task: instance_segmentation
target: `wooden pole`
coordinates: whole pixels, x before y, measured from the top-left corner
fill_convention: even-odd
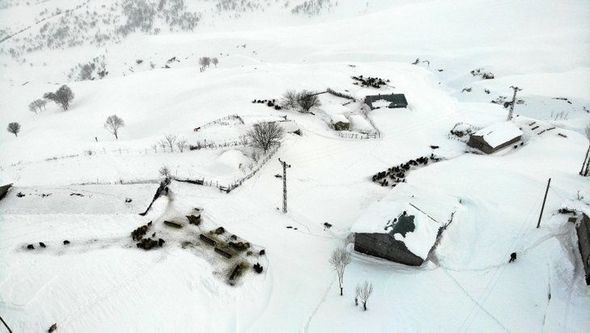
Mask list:
[[[512,88],[514,90],[513,97],[510,108],[507,120],[509,121],[512,120],[513,116],[514,107],[516,103],[516,97],[517,91],[519,91],[523,90],[518,87],[514,86],[510,86],[510,88]]]
[[[284,161],[282,161],[279,157],[279,161],[282,165],[283,169],[283,178],[282,176],[283,182],[283,213],[287,213],[287,173],[286,169],[292,167]]]
[[[550,188],[551,178],[549,178],[547,185],[546,191],[544,197],[540,214],[537,226],[536,228],[539,228],[540,226],[541,221],[544,209],[544,208],[546,201],[549,189]]]
[[[12,330],[10,328],[1,316],[0,315],[0,320],[8,330],[9,333],[12,333]]]

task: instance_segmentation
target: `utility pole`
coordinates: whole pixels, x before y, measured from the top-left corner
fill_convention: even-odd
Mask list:
[[[287,162],[283,161],[279,158],[279,162],[282,164],[283,170],[283,177],[282,175],[283,183],[283,213],[287,213],[287,168],[291,168],[291,165],[286,163]]]
[[[540,226],[541,220],[543,213],[544,208],[546,201],[549,189],[551,181],[551,178],[549,178],[547,185],[546,191],[544,197],[540,214],[537,226],[538,229]]]
[[[513,116],[514,107],[516,103],[516,97],[517,91],[521,91],[522,89],[516,86],[509,86],[514,90],[512,102],[511,103],[509,112],[507,120],[509,121],[512,120]]]

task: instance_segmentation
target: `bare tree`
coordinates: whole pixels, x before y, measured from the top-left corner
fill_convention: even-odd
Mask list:
[[[45,99],[36,99],[29,104],[29,109],[30,111],[35,113],[36,114],[42,111],[43,110],[45,110],[45,106],[47,102]]]
[[[298,108],[299,104],[298,103],[298,93],[293,90],[288,90],[283,96],[282,103],[281,103],[284,108],[290,109],[294,109]]]
[[[168,146],[169,147],[171,152],[175,151],[174,150],[174,146],[177,140],[177,136],[175,135],[170,134],[166,136],[165,137],[162,143],[164,146]]]
[[[182,152],[188,147],[187,139],[181,138],[177,140],[176,145],[179,151]]]
[[[46,93],[43,97],[53,101],[57,104],[61,105],[64,111],[68,110],[70,104],[74,97],[72,90],[66,85],[62,85],[55,93],[51,92]]]
[[[261,148],[265,153],[275,144],[280,142],[284,135],[284,129],[275,122],[262,122],[254,125],[252,130],[248,131],[247,136],[251,145],[257,148]]]
[[[336,248],[333,252],[331,257],[329,261],[334,270],[337,272],[338,279],[340,290],[340,295],[343,296],[343,282],[344,272],[347,265],[351,262],[351,258],[350,253],[347,252],[345,248]]]
[[[316,107],[321,105],[320,101],[316,93],[310,91],[304,90],[298,94],[298,96],[297,100],[302,112],[309,112],[312,107]]]
[[[590,124],[586,127],[585,132],[586,136],[589,141],[589,144],[582,167],[579,173],[580,175],[584,176],[588,176],[590,167]]]
[[[211,62],[211,58],[207,57],[202,57],[199,59],[199,63],[201,66],[201,71],[203,71],[208,67],[210,66]]]
[[[373,287],[371,282],[365,281],[363,285],[357,285],[357,295],[358,301],[360,301],[363,305],[363,310],[366,311],[367,309],[367,302],[373,291]]]
[[[118,138],[118,132],[120,128],[125,126],[123,119],[122,119],[116,115],[112,115],[107,118],[107,119],[104,125],[105,128],[114,135],[117,140]]]
[[[159,169],[159,173],[162,178],[166,179],[170,179],[171,177],[171,173],[168,167],[164,165]]]
[[[21,125],[17,122],[10,122],[7,127],[7,131],[17,136],[21,129]]]
[[[218,58],[215,57],[211,59],[211,62],[216,68],[219,62]]]

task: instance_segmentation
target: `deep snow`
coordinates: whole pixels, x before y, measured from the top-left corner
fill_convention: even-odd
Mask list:
[[[134,34],[119,43],[97,48],[89,45],[28,53],[24,63],[0,54],[0,118],[2,126],[17,120],[24,127],[18,137],[0,131],[0,184],[15,182],[15,186],[0,204],[0,314],[16,332],[45,331],[54,321],[62,332],[129,331],[296,332],[536,331],[585,332],[590,325],[590,289],[584,284],[573,227],[557,210],[563,205],[589,211],[590,183],[578,173],[589,142],[582,133],[590,120],[590,26],[590,8],[585,1],[368,1],[344,1],[317,17],[293,17],[278,4],[231,19],[223,15],[208,19],[192,33]],[[327,263],[333,249],[349,244],[351,227],[379,203],[409,201],[439,221],[448,221],[450,212],[456,212],[433,255],[421,268],[409,267],[354,253],[344,276],[344,297],[339,296],[336,275]],[[184,214],[199,206],[208,225],[222,226],[267,251],[262,275],[249,271],[235,288],[225,284],[221,267],[203,252],[193,251],[170,241],[160,250],[145,252],[131,246],[129,232],[142,224]],[[324,91],[327,87],[361,98],[376,91],[351,84],[353,75],[377,76],[392,81],[379,93],[405,93],[408,109],[377,109],[367,115],[379,129],[381,138],[360,140],[340,138],[322,114],[357,112],[361,105],[323,93],[315,116],[287,110],[277,111],[251,100],[279,98],[287,89]],[[287,134],[276,155],[244,184],[227,195],[214,188],[175,182],[171,185],[172,198],[158,198],[148,216],[139,216],[152,198],[163,164],[177,177],[204,178],[224,184],[246,176],[261,158],[245,146],[174,152],[153,145],[170,133],[190,142],[236,142],[257,121],[278,121],[285,115],[301,129],[302,136]],[[460,121],[482,128],[506,120],[507,108],[489,101],[511,94],[510,84],[521,86],[514,122],[523,128],[523,146],[487,156],[467,153],[465,144],[449,136],[449,130]],[[62,113],[54,103],[37,116],[26,109],[29,102],[64,83],[71,67],[104,53],[110,75],[101,81],[67,82],[76,95],[70,110]],[[409,172],[406,182],[394,188],[378,186],[369,179],[375,173],[431,152],[445,160]],[[368,279],[375,286],[366,313],[353,305],[354,287]],[[281,214],[282,169],[276,158],[288,161],[289,213]],[[114,113],[126,120],[118,141],[102,128],[105,118]],[[31,19],[20,6],[0,9],[0,23]],[[193,129],[233,113],[241,116],[245,123]],[[540,229],[535,228],[546,182],[553,178]],[[218,55],[220,64],[201,72],[197,60],[202,55]],[[494,80],[484,80],[469,73],[479,67],[496,74]],[[28,243],[46,242],[46,249],[24,250]],[[168,69],[160,68],[173,55],[182,60]],[[511,252],[518,252],[517,263],[507,264]],[[61,5],[50,1],[38,3],[37,7]],[[62,245],[64,238],[73,242],[69,248]],[[430,61],[411,65],[416,58]]]

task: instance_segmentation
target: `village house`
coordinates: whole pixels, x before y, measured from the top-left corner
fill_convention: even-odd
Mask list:
[[[13,183],[1,186],[0,187],[0,200],[1,200],[5,197],[11,187],[12,187]]]
[[[389,201],[386,200],[375,204],[366,211],[352,227],[355,239],[354,246],[355,251],[399,263],[412,266],[420,266],[425,261],[437,238],[441,225],[409,204]]]
[[[587,285],[590,285],[590,220],[589,215],[583,214],[580,222],[576,224],[576,229],[578,241],[578,245],[581,256],[582,261],[585,272],[585,281]]]
[[[365,103],[369,106],[371,110],[382,107],[393,108],[407,108],[408,104],[404,94],[388,94],[384,95],[378,94],[380,95],[371,95],[365,97]]]
[[[519,141],[522,136],[522,131],[512,122],[507,121],[503,122],[497,123],[482,129],[470,135],[469,141],[467,143],[468,146],[475,148],[487,154],[491,154],[498,151]]]

